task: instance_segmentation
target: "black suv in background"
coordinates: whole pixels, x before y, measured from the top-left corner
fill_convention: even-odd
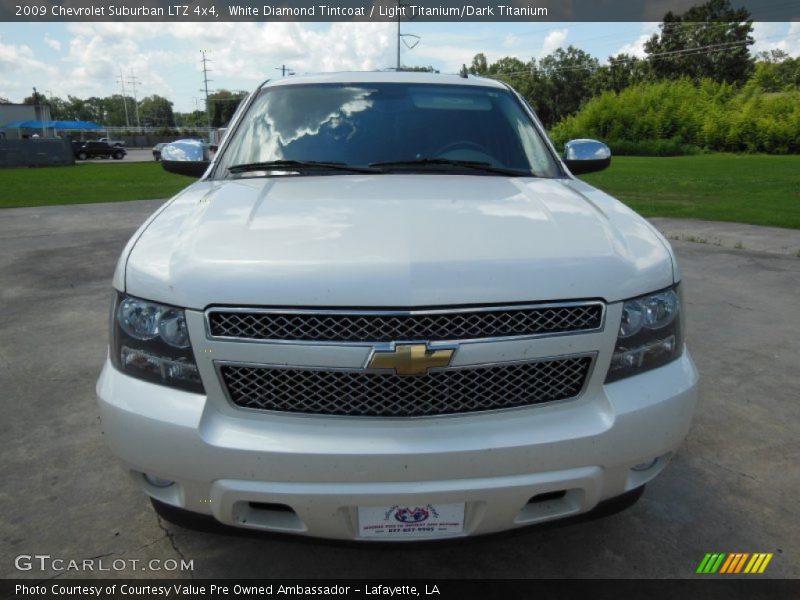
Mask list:
[[[121,160],[126,156],[127,152],[124,148],[112,146],[105,142],[95,141],[89,141],[85,142],[73,140],[72,144],[75,157],[80,160],[86,160],[90,158],[95,158],[99,157],[108,158],[110,157],[116,160]]]

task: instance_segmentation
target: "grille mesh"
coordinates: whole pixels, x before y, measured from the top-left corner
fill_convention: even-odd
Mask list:
[[[486,311],[388,315],[384,313],[364,314],[328,313],[259,312],[212,310],[208,315],[210,335],[218,337],[263,340],[323,341],[334,342],[383,342],[423,340],[429,341],[460,340],[593,330],[601,327],[603,307],[600,303],[578,305],[534,308],[507,309]]]
[[[535,362],[433,371],[423,376],[402,376],[380,373],[224,365],[220,367],[222,379],[234,404],[242,407],[285,412],[333,415],[401,417],[422,416],[470,412],[523,406],[572,398],[579,394],[589,373],[592,357],[582,356]]]

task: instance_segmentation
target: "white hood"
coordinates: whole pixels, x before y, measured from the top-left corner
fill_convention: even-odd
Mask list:
[[[381,175],[290,176],[195,183],[173,200],[143,231],[128,256],[125,273],[125,290],[135,296],[198,310],[214,304],[276,306],[412,307],[601,298],[612,302],[672,285],[674,277],[669,245],[639,216],[605,194],[577,181],[480,176],[399,174]]]

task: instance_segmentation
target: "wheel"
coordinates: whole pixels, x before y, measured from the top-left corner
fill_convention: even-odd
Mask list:
[[[80,160],[86,160],[88,159],[88,155],[86,152],[82,151],[77,154],[77,158]]]
[[[124,155],[124,153],[120,151],[115,151],[112,156],[113,156],[113,159],[118,160],[119,160],[123,159]]]

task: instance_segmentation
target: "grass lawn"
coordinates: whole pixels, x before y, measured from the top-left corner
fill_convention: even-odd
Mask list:
[[[609,170],[584,176],[585,180],[625,202],[643,215],[741,222],[761,225],[800,228],[800,156],[710,154],[675,158],[614,157]],[[29,168],[0,170],[0,207],[10,207],[165,198],[169,197],[192,182],[191,178],[167,173],[156,162],[124,163],[104,164],[81,163],[73,167]]]
[[[800,228],[800,156],[710,154],[693,156],[661,158],[639,157],[613,157],[611,167],[605,171],[583,176],[584,180],[623,201],[644,216],[654,216],[740,222],[761,225],[795,228]]]
[[[129,200],[168,198],[192,182],[191,178],[165,172],[158,163],[152,162],[127,163],[115,161],[107,164],[80,163],[70,167],[56,167],[0,169],[0,208],[13,207],[105,202]]]

